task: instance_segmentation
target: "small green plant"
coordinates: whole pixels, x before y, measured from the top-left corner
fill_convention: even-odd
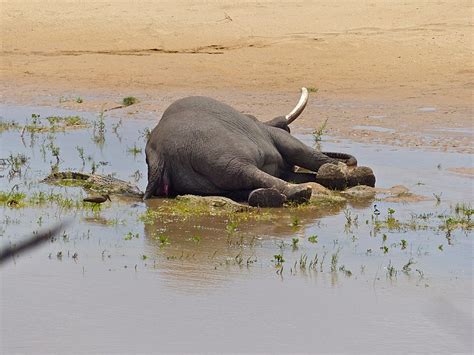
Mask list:
[[[123,98],[122,103],[125,106],[129,106],[134,104],[138,102],[138,99],[132,96],[128,96]]]
[[[282,265],[285,261],[282,254],[275,254],[273,260],[272,260],[275,264],[276,267],[281,267]]]
[[[201,241],[201,237],[196,235],[196,236],[191,237],[191,239],[194,243],[199,244]]]
[[[414,261],[411,257],[406,264],[402,267],[402,271],[406,274],[410,274],[408,273],[412,270],[411,267],[412,265],[416,263]]]
[[[118,133],[118,129],[122,126],[122,119],[120,119],[117,123],[113,124],[112,125],[112,130],[115,135],[119,134]]]
[[[17,122],[13,121],[0,121],[0,133],[6,131],[13,129],[18,129],[20,126]]]
[[[134,238],[137,239],[139,238],[139,233],[133,234],[132,232],[128,232],[126,236],[125,235],[124,240],[128,240],[127,241],[134,239]]]
[[[298,216],[294,216],[292,217],[291,226],[295,228],[300,226],[300,222],[301,222]]]
[[[317,88],[313,87],[309,87],[307,88],[309,93],[316,93],[320,90]]]
[[[437,205],[438,204],[442,203],[441,202],[441,199],[442,193],[439,194],[433,193],[434,198],[435,197]]]
[[[160,244],[160,248],[164,247],[171,244],[169,237],[166,236],[162,234],[158,236],[158,239]]]
[[[387,254],[389,252],[389,248],[388,247],[384,245],[385,246],[380,247],[380,249],[384,252],[382,253]]]
[[[400,243],[402,251],[403,250],[407,248],[407,241],[403,239],[402,239]]]
[[[391,279],[397,276],[397,271],[393,265],[392,266],[391,261],[389,261],[389,263],[387,267],[387,277]]]
[[[338,250],[336,253],[332,254],[331,259],[331,272],[336,272],[337,270],[338,259],[339,255],[338,256],[339,252]]]
[[[77,97],[75,101],[77,102],[75,103],[83,103],[83,99],[81,97]]]
[[[314,141],[317,143],[321,141],[322,139],[323,134],[325,133],[328,121],[328,119],[326,119],[319,128],[315,129],[312,134],[313,134]]]
[[[232,220],[229,220],[226,226],[226,230],[228,234],[232,234],[237,231],[238,227],[238,223],[236,221]]]
[[[135,156],[142,153],[142,148],[137,147],[136,144],[135,142],[133,147],[128,149],[129,154],[130,153],[134,156]]]
[[[80,158],[82,162],[82,166],[84,167],[85,165],[85,161],[84,148],[82,147],[76,146],[76,151],[77,149]]]
[[[343,272],[346,277],[351,277],[352,275],[352,274],[351,270],[347,269],[346,268],[343,264],[340,268],[339,266],[339,271]]]
[[[100,145],[104,145],[105,139],[106,127],[104,119],[105,117],[104,111],[99,112],[99,117],[98,121],[94,121],[93,128],[93,140],[96,144]]]
[[[141,170],[137,170],[130,176],[134,178],[135,182],[137,182],[141,179],[142,175],[143,174],[139,171]]]
[[[298,248],[299,238],[292,238],[292,246],[293,250],[299,249]]]
[[[151,135],[151,131],[150,128],[146,127],[148,128],[144,128],[142,131],[138,132],[140,133],[140,137],[142,137],[146,140],[144,141],[148,141]]]
[[[29,159],[26,155],[20,153],[15,155],[11,154],[9,156],[6,160],[6,166],[8,166],[10,170],[9,171],[9,177],[11,178],[15,176],[16,175],[21,176],[22,172],[22,167],[25,166]]]
[[[316,244],[314,243],[318,243],[318,237],[317,235],[313,235],[313,236],[308,237],[308,241],[311,243]]]

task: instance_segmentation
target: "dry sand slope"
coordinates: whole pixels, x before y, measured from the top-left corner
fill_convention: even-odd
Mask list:
[[[185,94],[222,92],[215,94],[233,104],[250,99],[249,108],[258,114],[273,115],[263,104],[271,102],[274,109],[287,109],[289,103],[280,98],[296,99],[287,95],[303,85],[318,88],[321,107],[311,106],[300,124],[310,127],[316,126],[315,116],[328,117],[333,134],[362,140],[366,138],[407,145],[435,145],[442,148],[471,152],[473,71],[472,2],[459,0],[439,1],[350,0],[296,1],[234,1],[80,1],[2,1],[1,6],[2,47],[1,52],[2,93],[5,101],[28,101],[46,93],[56,98],[65,92],[94,93],[114,93],[132,92],[159,96],[167,92],[170,96],[166,101]],[[435,139],[411,134],[446,127],[467,128],[471,131],[444,135],[434,132]],[[380,125],[397,130],[395,134],[351,129],[352,125]],[[437,109],[430,113],[418,109],[433,106]],[[384,121],[371,116],[392,118]]]

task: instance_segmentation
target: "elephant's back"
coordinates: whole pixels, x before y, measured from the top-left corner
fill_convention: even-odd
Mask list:
[[[243,114],[226,104],[211,98],[199,96],[193,96],[177,100],[166,109],[158,125],[158,130],[167,135],[171,133],[175,136],[193,138],[197,136],[218,139],[226,139],[244,141],[249,140],[255,142],[260,142],[268,139],[268,134],[262,123],[255,120]]]

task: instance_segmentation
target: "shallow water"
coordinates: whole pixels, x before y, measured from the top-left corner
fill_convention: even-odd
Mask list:
[[[388,128],[379,126],[367,125],[357,125],[352,127],[355,129],[360,130],[366,130],[376,132],[391,133],[396,131],[393,129]]]
[[[210,352],[328,352],[405,351],[472,352],[472,232],[455,228],[448,237],[441,227],[457,203],[472,204],[473,179],[448,172],[452,167],[472,167],[472,155],[433,152],[354,143],[323,137],[322,150],[350,152],[358,158],[359,164],[373,167],[380,187],[404,184],[411,192],[430,198],[418,203],[399,203],[383,201],[361,201],[312,209],[286,209],[262,211],[258,218],[248,220],[234,216],[167,216],[146,224],[141,217],[147,210],[153,211],[171,201],[164,200],[142,201],[114,196],[99,212],[55,202],[21,208],[1,206],[0,245],[14,242],[30,232],[70,216],[75,221],[56,239],[1,266],[1,352]],[[143,189],[146,184],[146,167],[143,153],[132,154],[131,148],[145,146],[144,129],[154,127],[156,121],[149,116],[123,115],[119,110],[105,113],[105,140],[102,145],[93,141],[93,127],[54,133],[21,134],[20,129],[0,132],[2,157],[23,152],[30,159],[20,175],[9,179],[7,168],[0,172],[0,191],[8,192],[14,187],[30,196],[40,191],[58,193],[74,202],[86,194],[80,188],[52,186],[40,183],[57,161],[48,145],[60,148],[60,170],[72,169],[90,172],[93,162],[101,174],[115,173],[121,179],[134,181],[133,172],[140,171],[136,183]],[[35,112],[43,118],[52,115],[80,115],[91,122],[99,120],[97,114],[37,107],[0,106],[1,120],[24,123]],[[397,220],[415,226],[374,230],[374,222],[387,220],[389,208]],[[295,135],[309,145],[313,145],[312,137],[304,130]],[[76,146],[83,147],[86,157],[84,167]],[[414,263],[404,273],[403,268],[411,258]],[[275,255],[284,259],[279,268]],[[374,216],[374,203],[381,213]],[[318,256],[316,267],[308,266]]]

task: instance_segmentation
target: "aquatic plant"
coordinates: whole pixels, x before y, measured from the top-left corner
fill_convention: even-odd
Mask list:
[[[134,104],[138,102],[138,99],[132,96],[127,96],[129,97],[124,97],[122,100],[122,104],[125,106],[129,106]]]
[[[325,133],[328,121],[328,119],[326,119],[319,128],[316,129],[312,132],[314,141],[317,143],[321,141],[322,139],[323,134]]]
[[[318,243],[318,237],[317,235],[313,235],[313,236],[308,237],[308,241],[311,243]]]

